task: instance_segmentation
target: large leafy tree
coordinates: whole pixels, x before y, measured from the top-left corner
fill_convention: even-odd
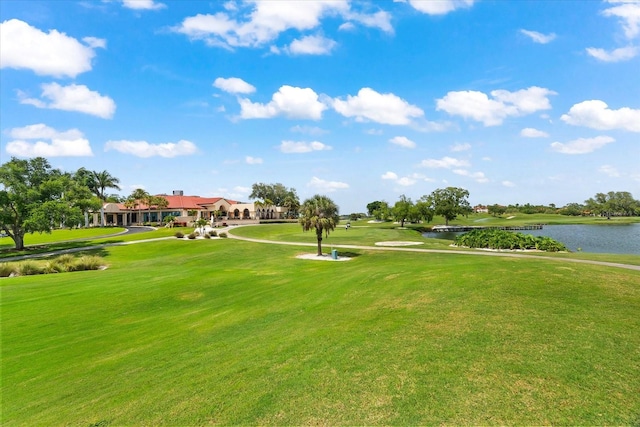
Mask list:
[[[323,233],[328,237],[329,233],[335,229],[339,221],[339,208],[331,199],[323,195],[314,195],[313,197],[305,200],[301,207],[299,222],[303,226],[303,231],[315,230],[317,241],[317,255],[322,256],[322,247]]]
[[[23,160],[14,158],[0,167],[0,228],[14,241],[16,250],[24,250],[24,237],[26,233],[41,232],[49,232],[58,225],[77,225],[82,221],[83,210],[92,204],[90,193],[82,181],[76,180],[72,176],[53,169],[45,158],[37,157],[29,160]]]
[[[447,188],[434,190],[429,197],[432,201],[435,215],[444,216],[446,225],[449,225],[449,221],[453,220],[459,215],[468,215],[473,211],[468,201],[469,192],[465,189],[456,187],[447,187]]]
[[[410,198],[408,198],[403,194],[395,204],[392,210],[392,214],[395,221],[401,222],[401,227],[404,227],[404,224],[407,219],[411,220],[411,216],[414,205]]]
[[[253,199],[261,199],[264,205],[268,201],[272,205],[282,207],[286,207],[289,211],[289,216],[295,216],[300,205],[299,198],[294,188],[288,188],[280,183],[273,184],[257,183],[252,184],[252,191],[248,198]]]
[[[98,198],[104,203],[107,200],[106,189],[113,189],[120,190],[119,183],[119,179],[111,175],[108,171],[104,170],[105,171],[93,171],[91,182],[89,187]],[[105,217],[104,206],[102,205],[100,209],[101,226],[105,226]]]
[[[607,193],[598,193],[592,198],[585,201],[586,208],[594,214],[610,217],[611,215],[624,216],[631,216],[640,213],[640,201],[634,199],[631,193],[627,192],[617,192],[611,191]]]

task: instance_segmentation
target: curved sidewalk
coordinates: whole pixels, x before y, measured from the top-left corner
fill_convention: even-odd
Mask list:
[[[386,251],[414,252],[425,253],[432,253],[479,256],[493,256],[513,258],[532,259],[536,259],[550,261],[554,261],[596,265],[640,271],[640,265],[635,265],[593,260],[565,258],[557,258],[532,255],[527,255],[515,253],[472,251],[447,250],[381,246],[342,245],[331,244],[332,248],[345,249],[358,249],[363,250]],[[317,244],[313,243],[284,242],[250,238],[234,235],[228,229],[227,233],[230,238],[258,243],[275,244],[295,246],[317,247]]]

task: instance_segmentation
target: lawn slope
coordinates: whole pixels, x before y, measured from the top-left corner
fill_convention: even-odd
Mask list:
[[[4,426],[63,425],[302,425],[497,424],[628,425],[640,421],[640,315],[640,272],[587,265],[564,264],[557,261],[353,250],[351,262],[321,262],[294,258],[310,249],[224,239],[191,241],[168,240],[105,249],[108,270],[0,279],[2,335],[2,412],[0,423]]]

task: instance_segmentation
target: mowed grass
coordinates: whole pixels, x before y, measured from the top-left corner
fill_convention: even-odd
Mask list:
[[[2,426],[67,425],[91,426],[150,425],[436,425],[636,425],[640,419],[640,272],[603,267],[541,260],[354,250],[350,262],[329,262],[295,259],[296,255],[313,249],[223,239],[190,241],[167,240],[106,249],[109,270],[0,279],[2,334]]]

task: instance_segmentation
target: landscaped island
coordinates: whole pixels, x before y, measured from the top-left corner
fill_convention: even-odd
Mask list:
[[[548,252],[554,252],[567,251],[565,245],[551,238],[543,236],[536,236],[497,229],[475,229],[464,234],[457,236],[454,242],[454,245],[472,248],[501,249],[516,250],[538,250]]]

